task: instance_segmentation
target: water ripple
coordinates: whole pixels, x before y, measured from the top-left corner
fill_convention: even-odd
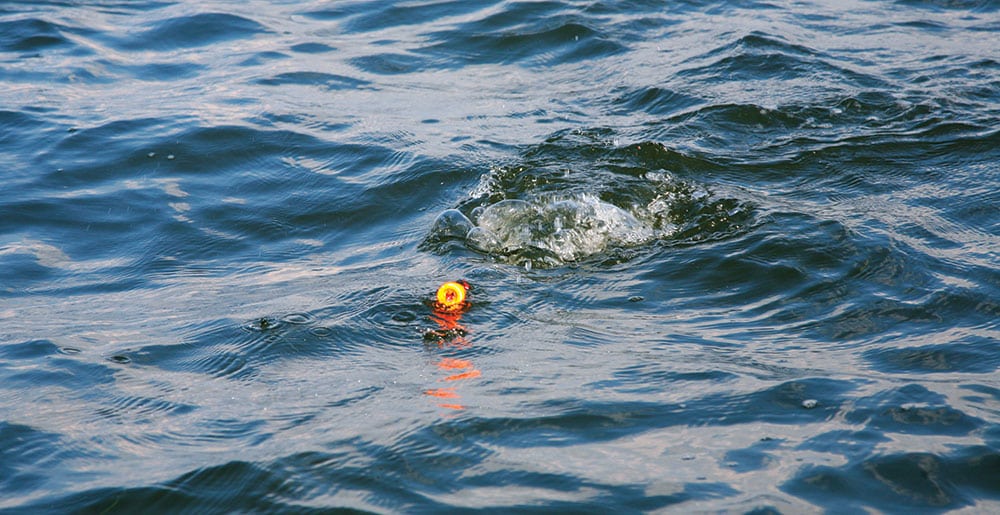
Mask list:
[[[113,42],[117,49],[129,51],[164,51],[217,44],[224,41],[248,38],[256,34],[268,31],[265,27],[256,21],[240,16],[227,13],[218,13],[209,12],[155,21],[147,31]]]

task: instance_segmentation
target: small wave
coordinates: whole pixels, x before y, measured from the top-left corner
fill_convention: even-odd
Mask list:
[[[358,57],[351,59],[351,63],[359,69],[365,72],[382,75],[393,75],[414,73],[427,66],[427,62],[419,57],[414,55],[398,53],[382,53],[378,54]]]
[[[324,43],[318,42],[307,42],[294,45],[289,48],[294,52],[309,54],[321,54],[334,51],[336,49]]]
[[[896,3],[901,5],[920,9],[937,10],[970,10],[974,12],[994,12],[999,9],[998,3],[992,0],[896,0]]]
[[[259,79],[255,82],[260,85],[273,86],[289,85],[312,86],[318,86],[328,90],[356,89],[371,84],[367,81],[345,76],[320,72],[288,72],[279,74],[272,77]]]
[[[205,46],[223,41],[247,38],[259,33],[269,32],[264,26],[250,19],[227,13],[201,13],[196,15],[171,18],[157,22],[152,28],[135,36],[114,42],[116,47],[125,50],[170,50]]]
[[[670,115],[693,107],[699,104],[700,100],[694,97],[674,90],[658,87],[641,87],[624,93],[613,100],[617,111],[626,114],[642,111],[656,115]]]
[[[398,5],[393,2],[377,5],[370,3],[340,6],[336,9],[310,12],[305,15],[323,19],[336,19],[347,16],[352,18],[344,25],[347,32],[363,32],[376,31],[435,22],[443,17],[452,16],[467,16],[487,8],[488,4],[496,2],[466,2],[450,0],[449,1],[423,2],[417,5]]]
[[[520,27],[512,31],[479,33],[462,28],[434,35],[440,42],[422,49],[422,52],[447,55],[449,62],[466,62],[475,64],[525,62],[529,64],[554,64],[569,63],[611,56],[626,51],[627,47],[584,25],[567,21],[558,26]]]
[[[0,51],[11,52],[36,52],[53,47],[65,45],[70,43],[62,33],[64,29],[58,25],[38,18],[28,18],[19,20],[0,22]]]

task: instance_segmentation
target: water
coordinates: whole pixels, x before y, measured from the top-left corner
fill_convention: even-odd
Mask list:
[[[309,512],[340,508],[374,512],[497,511],[998,512],[1000,503],[1000,4],[992,1],[706,2],[599,1],[505,2],[251,2],[20,2],[0,5],[0,510],[15,512]],[[430,302],[439,283],[460,278],[473,284],[468,312],[435,316]]]

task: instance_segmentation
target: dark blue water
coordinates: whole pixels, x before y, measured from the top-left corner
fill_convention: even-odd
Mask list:
[[[68,1],[0,3],[0,507],[17,513],[316,512],[339,508],[384,513],[468,510],[606,512],[999,512],[1000,496],[1000,4],[994,1],[707,2],[605,1],[450,1],[156,2]],[[461,277],[473,284],[471,309],[458,315],[434,316],[430,301],[439,283]]]

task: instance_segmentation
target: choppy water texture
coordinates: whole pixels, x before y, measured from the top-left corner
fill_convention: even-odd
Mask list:
[[[63,513],[322,511],[422,512],[480,508],[587,512],[836,512],[1000,512],[1000,4],[994,1],[703,2],[605,1],[343,1],[251,2],[7,2],[0,10],[0,511]],[[429,302],[438,284],[459,277],[474,284],[469,312],[434,316]]]

